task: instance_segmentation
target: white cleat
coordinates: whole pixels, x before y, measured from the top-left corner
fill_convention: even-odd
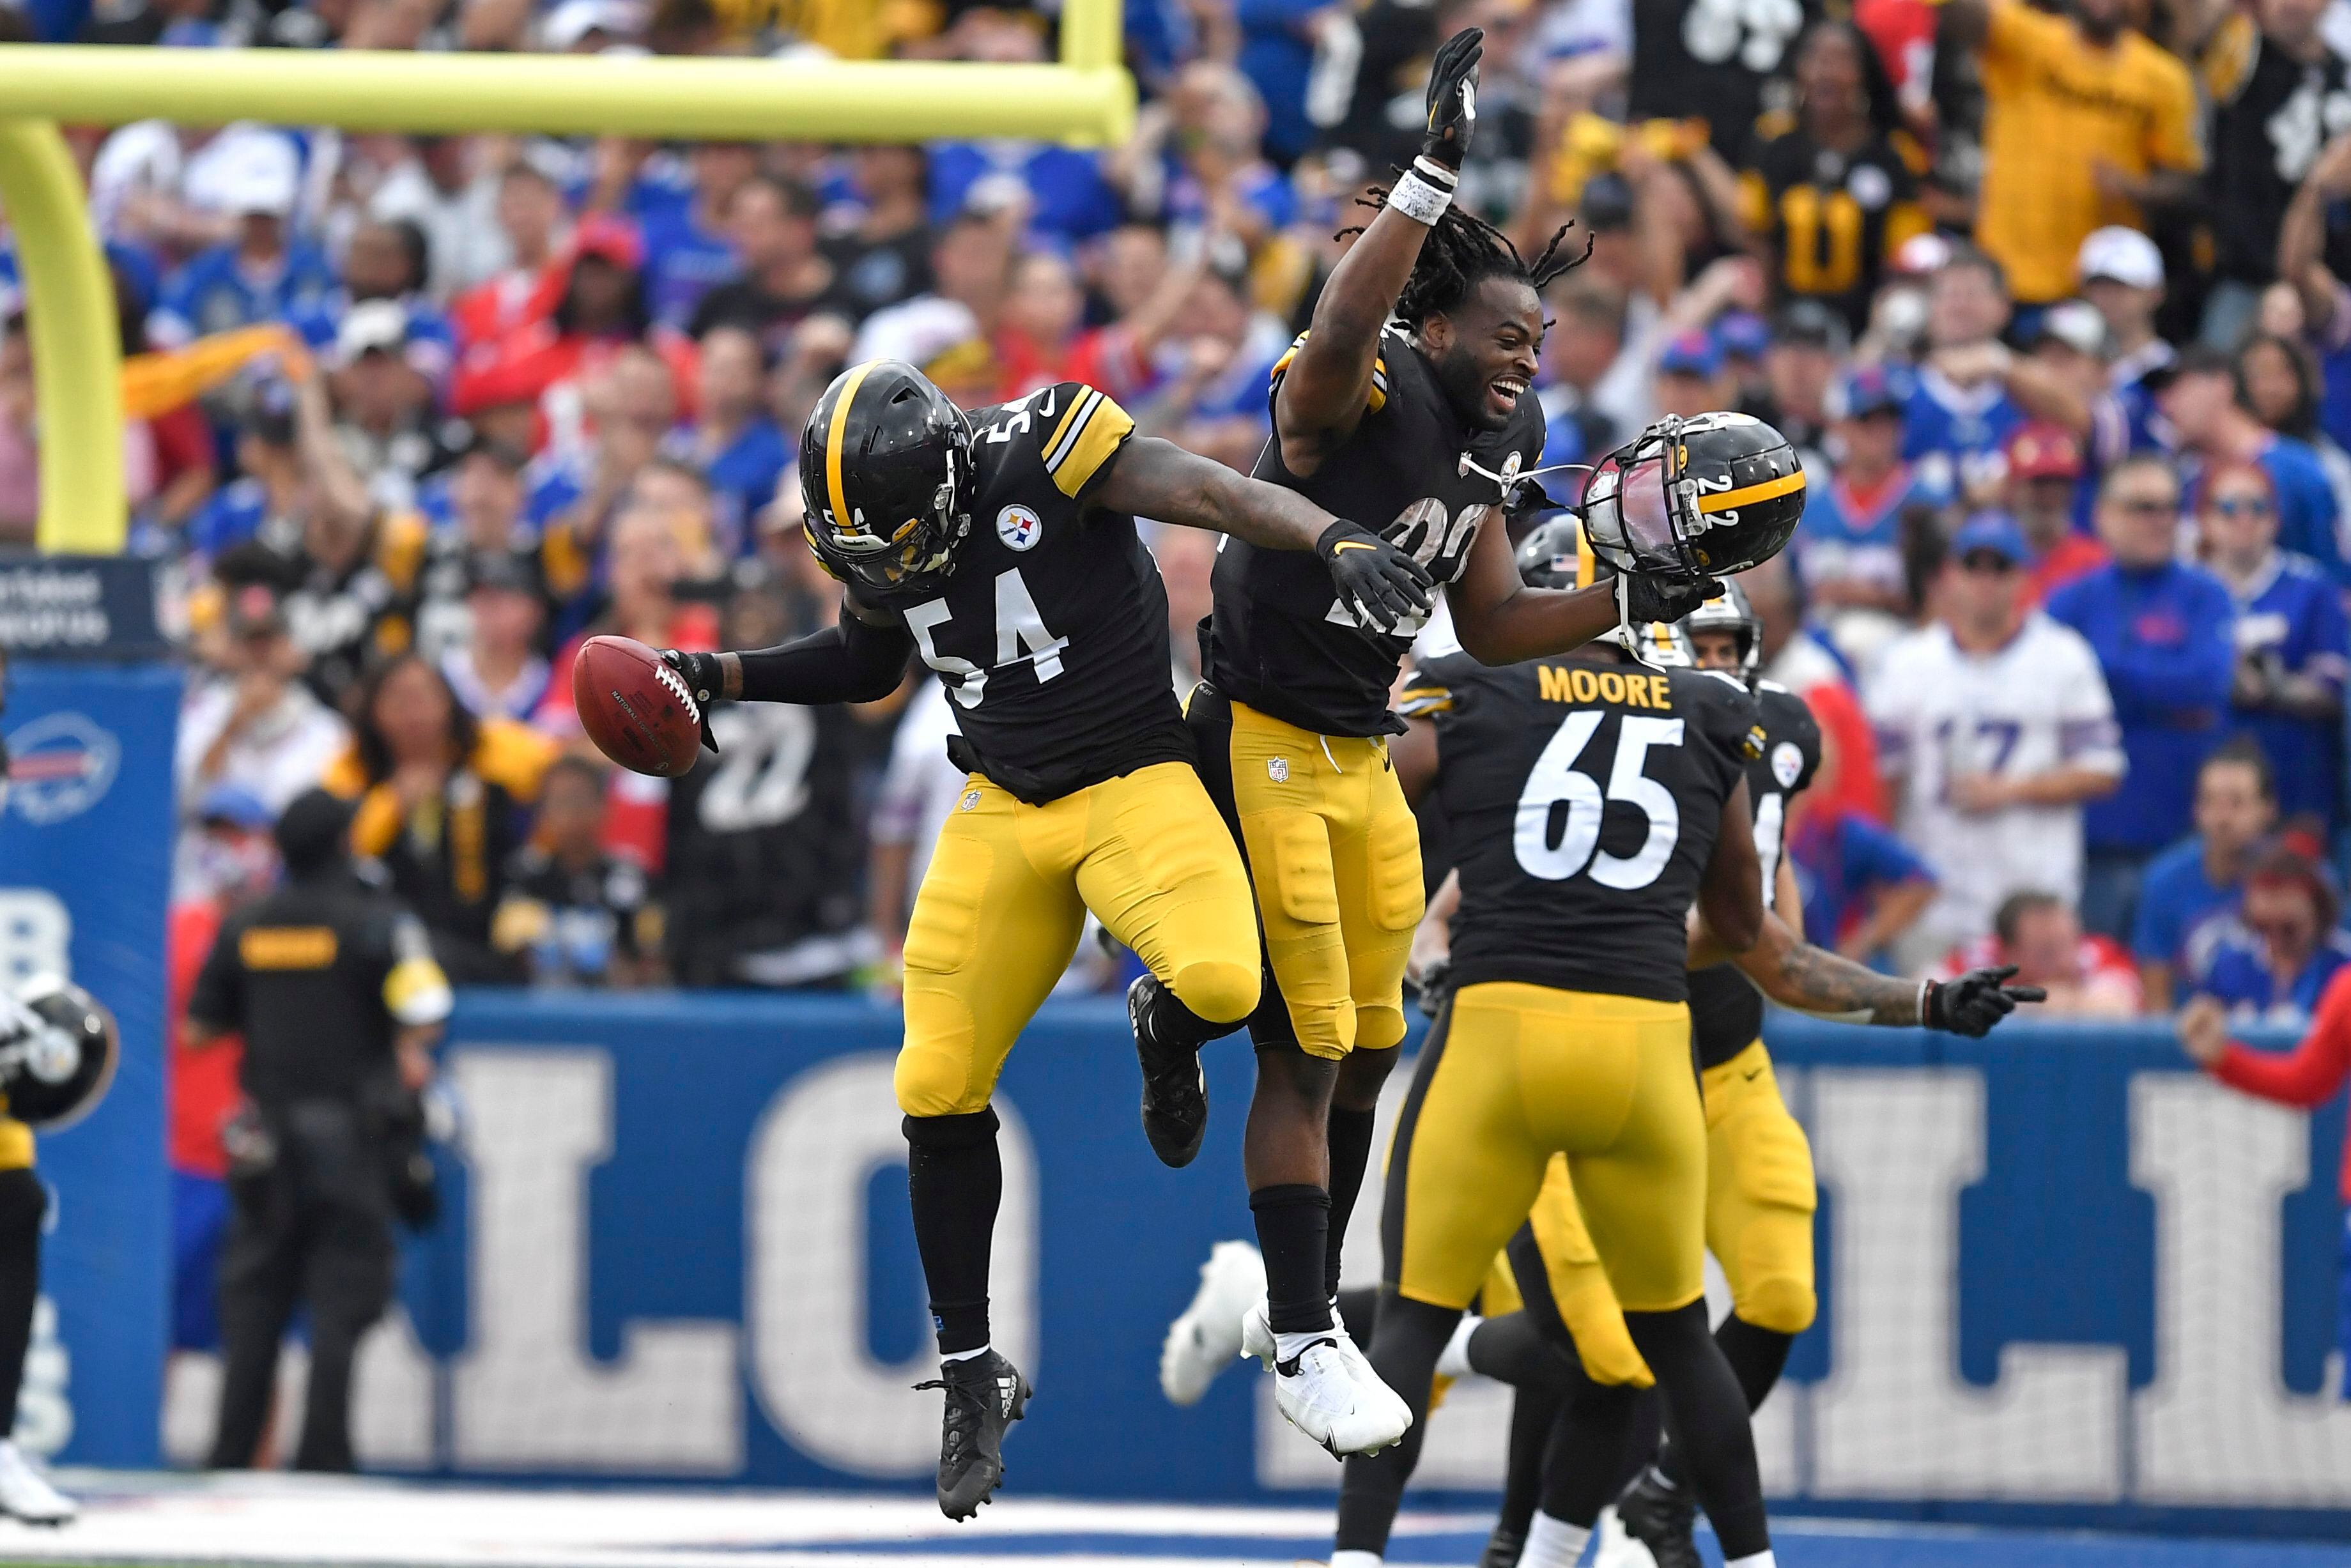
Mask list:
[[[1217,1376],[1242,1353],[1242,1318],[1267,1292],[1263,1260],[1256,1246],[1239,1239],[1217,1243],[1200,1270],[1200,1284],[1188,1306],[1171,1324],[1163,1344],[1159,1375],[1164,1395],[1174,1405],[1186,1407],[1197,1404]]]
[[[31,1464],[13,1441],[0,1440],[0,1512],[26,1523],[55,1527],[72,1521],[78,1515],[78,1505],[57,1490]]]
[[[1644,1543],[1626,1531],[1614,1505],[1610,1504],[1602,1510],[1595,1532],[1593,1568],[1656,1568],[1655,1558]]]
[[[1259,1300],[1244,1317],[1242,1354],[1260,1360],[1274,1373],[1277,1406],[1288,1421],[1335,1457],[1374,1453],[1396,1442],[1412,1423],[1412,1416],[1405,1403],[1380,1381],[1342,1331],[1317,1336],[1295,1358],[1280,1361],[1266,1303]]]

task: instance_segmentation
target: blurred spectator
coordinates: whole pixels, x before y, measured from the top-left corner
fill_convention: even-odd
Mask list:
[[[2234,364],[2226,354],[2191,345],[2161,377],[2158,402],[2181,461],[2181,472],[2193,484],[2206,468],[2229,460],[2259,463],[2272,478],[2278,509],[2278,542],[2287,550],[2316,561],[2338,584],[2347,579],[2337,538],[2338,512],[2334,490],[2314,451],[2306,444],[2265,428],[2243,404]]]
[[[1324,36],[1353,32],[1354,25],[1347,12],[1317,0],[1254,0],[1235,8],[1240,30],[1239,68],[1248,76],[1270,110],[1265,140],[1268,154],[1287,164],[1307,151],[1314,134],[1308,112],[1310,70],[1314,63],[1316,42]]]
[[[718,619],[708,604],[681,601],[677,591],[684,576],[685,549],[671,515],[642,505],[624,507],[610,528],[607,600],[604,612],[587,628],[569,640],[552,661],[552,676],[536,722],[555,734],[569,736],[580,733],[571,692],[571,666],[586,636],[607,632],[631,637],[652,647],[709,652],[717,646]]]
[[[423,231],[411,221],[363,221],[350,234],[343,256],[343,286],[314,313],[297,317],[297,324],[313,349],[332,352],[348,363],[349,352],[343,350],[341,329],[353,312],[378,304],[396,309],[380,313],[382,319],[398,319],[400,331],[383,345],[417,379],[422,403],[429,403],[444,390],[455,358],[455,330],[426,291],[430,265],[430,246]]]
[[[2050,15],[2015,0],[1955,0],[1945,11],[1946,38],[1962,47],[1980,46],[1984,99],[1983,177],[1979,199],[1978,242],[2010,270],[2017,299],[2033,306],[2053,302],[2071,291],[2077,246],[2110,217],[2137,226],[2140,208],[2180,205],[2191,200],[2203,163],[2195,86],[2182,62],[2135,30],[2126,0],[2076,0],[2068,16]]]
[[[1986,253],[1959,246],[1932,275],[1928,301],[1927,339],[1929,350],[1908,396],[1902,455],[1917,464],[1929,486],[1980,507],[1996,502],[2001,481],[2001,445],[2024,417],[2004,384],[2012,361],[1998,340],[2010,319],[2009,288],[2001,264]]]
[[[311,501],[298,449],[296,422],[290,389],[276,386],[266,389],[239,420],[235,447],[235,465],[241,476],[212,492],[191,517],[183,533],[188,549],[206,561],[257,534],[284,549],[298,539],[302,519]]]
[[[2341,519],[2351,515],[2351,455],[2320,424],[2323,391],[2321,372],[2311,350],[2300,341],[2265,330],[2246,339],[2236,351],[2237,376],[2246,407],[2265,427],[2307,444],[2318,459],[2336,502],[2338,552],[2341,547]]]
[[[2245,876],[2238,927],[2221,936],[2203,974],[2195,980],[2195,994],[2219,1001],[2233,1024],[2300,1024],[2312,1016],[2329,981],[2351,961],[2351,935],[2338,929],[2339,899],[2325,871],[2312,856],[2280,843],[2259,854]]]
[[[966,787],[967,776],[946,755],[946,742],[956,732],[951,706],[941,682],[919,675],[895,731],[869,825],[870,856],[867,876],[870,927],[877,942],[877,967],[881,989],[895,995],[903,974],[903,950],[913,899],[919,888],[939,831]],[[1167,528],[1165,533],[1206,537],[1198,529]]]
[[[926,194],[927,160],[921,147],[879,144],[853,149],[849,154],[854,206],[848,224],[824,240],[825,252],[835,267],[857,319],[928,291],[931,284],[929,254],[932,241]]]
[[[1135,409],[1138,428],[1170,436],[1188,449],[1247,472],[1270,433],[1270,402],[1272,368],[1290,345],[1290,336],[1279,320],[1251,306],[1245,260],[1237,244],[1225,243],[1210,265],[1191,273],[1193,282],[1176,331],[1155,358],[1155,387]]]
[[[1152,382],[1151,361],[1161,344],[1175,329],[1202,270],[1201,267],[1170,267],[1144,304],[1108,326],[1089,329],[1083,326],[1084,298],[1071,266],[1056,253],[1040,250],[1025,254],[1015,261],[995,343],[999,380],[995,401],[1012,401],[1062,381],[1080,381],[1122,400],[1134,396]]]
[[[2098,531],[2113,560],[2058,589],[2047,601],[2048,615],[2081,632],[2095,651],[2119,723],[2129,769],[2119,790],[2090,805],[2083,820],[2087,858],[2081,903],[2082,924],[2095,934],[2113,936],[2128,932],[2145,861],[2188,830],[2196,770],[2222,737],[2235,659],[2232,604],[2227,588],[2211,575],[2174,557],[2180,530],[2180,486],[2168,462],[2136,455],[2107,471],[2097,503]]]
[[[759,340],[748,329],[732,325],[715,328],[703,336],[699,358],[695,422],[671,437],[670,448],[706,474],[716,504],[714,522],[726,554],[737,554],[749,548],[750,517],[770,501],[794,455],[791,442],[768,415],[764,402],[765,368]]]
[[[944,226],[931,250],[933,291],[882,309],[866,319],[854,339],[850,360],[898,359],[914,364],[949,392],[961,385],[978,385],[980,395],[961,401],[985,402],[993,397],[998,380],[987,343],[993,340],[1006,297],[1016,245],[1011,224],[1003,217],[967,214]],[[957,364],[958,359],[977,361],[976,364]]]
[[[2215,247],[2214,284],[2205,304],[2201,340],[2223,350],[2235,348],[2253,323],[2262,288],[2275,277],[2280,232],[2290,199],[2317,157],[2323,136],[2351,126],[2351,90],[2346,90],[2344,62],[2321,36],[2324,0],[2257,0],[2249,8],[2257,26],[2249,46],[2214,50],[2219,64],[2204,84],[2214,100],[2209,139],[2212,160],[2204,194]]]
[[[2278,814],[2274,772],[2258,747],[2242,738],[2229,742],[2207,758],[2197,775],[2193,834],[2155,858],[2147,869],[2131,940],[2149,1009],[2161,1012],[2172,1008],[2181,978],[2204,973],[2220,936],[2231,926],[2244,875],[2257,846],[2274,830]]]
[[[886,720],[899,706],[895,699],[867,706],[740,704],[717,708],[709,717],[720,753],[710,763],[672,781],[667,816],[665,934],[670,968],[681,985],[833,989],[846,985],[880,956],[873,929],[865,923],[861,874],[868,862],[864,826],[855,807],[854,782],[861,767],[878,761],[888,742]],[[764,570],[743,577],[728,603],[725,643],[735,648],[768,647],[816,628],[789,623],[788,602]]]
[[[1808,790],[1789,807],[1787,852],[1800,888],[1807,940],[1861,962],[1876,962],[1907,934],[1936,895],[1936,873],[1896,835],[1834,799],[1818,799]]]
[[[648,308],[655,320],[680,329],[696,316],[697,306],[717,287],[726,282],[743,266],[737,254],[740,224],[733,204],[758,168],[758,149],[747,142],[705,141],[694,143],[685,157],[690,173],[691,199],[674,209],[648,215],[643,225]]]
[[[632,862],[604,852],[605,779],[599,766],[577,756],[564,756],[550,763],[543,782],[533,840],[517,851],[506,874],[506,893],[492,923],[491,946],[518,960],[530,984],[543,988],[601,987],[618,988],[643,984],[650,977],[649,957],[657,946],[657,916],[649,904],[646,874]]]
[[[1725,376],[1722,349],[1711,332],[1703,329],[1692,329],[1671,337],[1659,350],[1653,386],[1656,413],[1688,419],[1732,402],[1731,387]]]
[[[2032,598],[2042,601],[2055,588],[2105,562],[2105,551],[2095,538],[2074,530],[2073,523],[2084,468],[2080,444],[2071,432],[2050,422],[2033,422],[2018,427],[2004,446],[2008,504],[2034,554],[2030,573]]]
[[[232,1033],[202,1051],[176,1049],[191,990],[225,917],[274,886],[278,872],[271,809],[259,797],[238,784],[222,784],[206,790],[195,811],[196,849],[190,883],[172,896],[167,933],[167,1013],[173,1047],[165,1052],[168,1155],[172,1183],[173,1262],[172,1349],[217,1351],[220,1338],[216,1297],[218,1256],[229,1213],[223,1130],[237,1107],[242,1041]]]
[[[1601,289],[1571,286],[1562,288],[1552,307],[1555,319],[1544,340],[1538,395],[1546,419],[1546,460],[1591,463],[1617,446],[1626,431],[1620,421],[1629,411],[1602,404],[1600,388],[1624,350],[1624,305]]]
[[[2344,287],[2329,260],[2329,246],[2341,236],[2330,227],[2330,214],[2351,191],[2351,134],[2337,134],[2327,143],[2287,207],[2279,239],[2278,270],[2301,308],[2300,332],[2304,343],[2319,356],[2322,371],[2321,426],[2339,444],[2351,440],[2351,302],[2346,302]]]
[[[820,198],[807,184],[755,173],[734,190],[726,210],[727,226],[741,264],[740,276],[709,289],[691,310],[686,330],[698,340],[718,326],[737,327],[754,334],[767,354],[779,358],[787,350],[792,331],[813,314],[829,313],[853,319],[860,312],[857,300],[819,244]]]
[[[359,803],[350,835],[355,852],[382,862],[392,892],[424,923],[434,956],[454,984],[511,983],[521,977],[517,965],[490,944],[492,918],[503,894],[506,870],[527,836],[527,817],[556,750],[551,741],[498,716],[478,719],[465,707],[440,672],[416,654],[401,654],[374,664],[353,693],[354,744],[326,775],[327,788]]]
[[[566,213],[557,178],[545,168],[546,159],[527,152],[508,163],[498,177],[495,218],[508,256],[502,268],[455,298],[450,314],[460,346],[467,350],[478,344],[496,341],[516,329],[549,317],[560,298],[567,276],[557,256]]]
[[[2047,891],[2071,905],[2082,894],[2083,803],[2111,794],[2124,771],[2111,701],[2091,649],[2079,635],[2031,607],[2028,543],[2011,518],[1980,513],[1958,529],[1937,595],[1942,620],[1891,644],[1867,692],[1884,770],[1900,784],[1900,831],[1941,873],[1938,895],[1900,952],[1910,973],[1953,946],[1982,937],[2002,902],[2020,891]]]
[[[349,733],[342,720],[322,705],[298,679],[305,664],[304,653],[290,634],[283,601],[270,582],[250,580],[229,583],[223,595],[225,638],[220,646],[219,674],[192,686],[178,729],[175,770],[177,799],[192,808],[223,787],[235,787],[256,798],[272,816],[319,779],[348,745]],[[182,831],[174,858],[174,896],[200,897],[205,889],[202,860],[208,844],[199,824],[192,821]]]
[[[2255,741],[2266,754],[2279,785],[2279,808],[2289,820],[2324,838],[2339,816],[2344,683],[2351,672],[2351,635],[2338,591],[2314,562],[2279,549],[2274,487],[2260,465],[2238,462],[2209,468],[2199,491],[2198,521],[2203,563],[2228,586],[2235,609],[2236,662],[2231,697],[2232,731]]]
[[[441,440],[440,422],[434,416],[432,386],[403,356],[410,324],[403,307],[390,299],[373,299],[356,305],[343,316],[332,347],[330,384],[339,416],[334,432],[344,455],[373,506],[402,510],[415,506],[419,483],[444,465],[450,455]]]
[[[465,601],[467,640],[440,655],[439,670],[460,703],[475,716],[528,721],[543,705],[549,681],[549,664],[539,650],[547,613],[544,588],[535,556],[522,552],[483,550],[467,562]]]
[[[1813,23],[1793,49],[1795,123],[1777,134],[1760,138],[1746,158],[1742,186],[1745,223],[1771,253],[1780,287],[1787,296],[1818,300],[1840,311],[1852,332],[1863,330],[1885,267],[1898,247],[1930,226],[1917,200],[1914,149],[1901,131],[1892,84],[1867,38],[1849,21],[1824,20]]]
[[[471,427],[456,440],[457,456],[424,497],[434,515],[416,589],[415,646],[436,662],[465,643],[472,628],[467,602],[476,556],[528,553],[536,567],[539,543],[522,517],[528,456],[518,449]]]
[[[477,167],[477,155],[485,147],[485,139],[462,136],[419,136],[408,139],[414,153],[391,172],[368,200],[368,215],[384,223],[412,223],[425,238],[430,267],[419,286],[434,300],[445,301],[488,281],[520,259],[498,225],[502,182],[499,172]]]
[[[1955,949],[1938,973],[1938,978],[1950,978],[1980,966],[2015,966],[2014,985],[2040,987],[2048,993],[2045,1002],[2028,1005],[2038,1016],[2117,1019],[2134,1018],[2141,1011],[2142,986],[2126,953],[2109,938],[2084,935],[2072,905],[2050,894],[2027,891],[2012,894],[2000,904],[1991,935]]]
[[[1765,674],[1803,698],[1822,727],[1823,757],[1808,794],[1881,823],[1888,817],[1886,795],[1880,776],[1875,735],[1856,690],[1851,665],[1813,625],[1803,621],[1793,572],[1784,554],[1740,578],[1761,622]]]
[[[1882,367],[1865,367],[1844,376],[1829,399],[1831,441],[1837,455],[1833,474],[1808,490],[1805,516],[1791,548],[1808,601],[1834,630],[1855,612],[1864,612],[1875,624],[1861,631],[1861,640],[1874,648],[1913,607],[1906,561],[1906,528],[1939,509],[1949,497],[1901,458],[1904,409],[1909,394],[1907,376]]]
[[[2109,226],[2097,229],[2084,240],[2076,258],[2081,295],[2098,311],[2107,329],[2108,382],[2125,414],[2130,450],[2142,450],[2159,444],[2154,428],[2156,372],[2166,371],[2177,359],[2175,348],[2157,332],[2157,317],[2166,296],[2166,272],[2160,251],[2147,235],[2128,227]]]
[[[1850,351],[1850,336],[1841,319],[1815,301],[1798,300],[1781,312],[1773,324],[1763,364],[1767,400],[1749,411],[1780,429],[1808,462],[1817,462],[1832,417],[1832,395],[1844,358]]]
[[[334,269],[322,250],[290,232],[300,175],[298,156],[286,133],[248,127],[225,131],[215,146],[225,149],[214,188],[220,209],[235,218],[235,238],[200,252],[167,279],[150,326],[151,335],[162,346],[175,347],[194,338],[322,309],[338,283]]]

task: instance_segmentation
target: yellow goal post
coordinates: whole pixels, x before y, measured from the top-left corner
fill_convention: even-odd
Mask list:
[[[244,121],[415,133],[618,134],[654,138],[908,143],[943,138],[1023,138],[1113,146],[1131,131],[1135,87],[1122,65],[1121,0],[1065,0],[1059,63],[1040,65],[371,51],[238,50],[0,45],[0,198],[15,232],[35,365],[41,496],[37,543],[45,552],[120,553],[127,533],[118,338],[110,277],[88,215],[80,178],[57,124],[118,124],[148,118],[203,126]]]

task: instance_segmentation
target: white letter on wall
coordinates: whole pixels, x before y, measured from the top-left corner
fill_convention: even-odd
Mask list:
[[[2009,1344],[2001,1352],[1999,1381],[1989,1390],[1968,1385],[1957,1375],[1958,1197],[1983,1170],[1983,1082],[1974,1071],[1813,1069],[1812,1077],[1815,1151],[1822,1183],[1835,1195],[1833,1369],[1813,1393],[1814,1495],[2111,1500],[2122,1495],[2120,1435],[2127,1363],[2121,1349]]]
[[[2281,1199],[2307,1181],[2308,1125],[2304,1113],[2248,1099],[2191,1073],[2137,1075],[2131,1083],[2132,1180],[2157,1200],[2157,1378],[2135,1396],[2138,1498],[2151,1502],[2320,1507],[2351,1504],[2351,1404],[2289,1392],[2281,1375]],[[2341,1370],[2330,1357],[2325,1387],[2338,1389]]]
[[[875,1477],[928,1475],[938,1462],[938,1396],[911,1393],[909,1385],[937,1375],[928,1313],[917,1306],[918,1346],[909,1360],[886,1365],[872,1357],[868,1330],[872,1304],[867,1278],[868,1194],[877,1170],[905,1166],[907,1151],[892,1088],[893,1056],[880,1051],[842,1058],[811,1069],[785,1084],[754,1131],[746,1173],[746,1308],[754,1384],[762,1410],[797,1451],[834,1469]],[[992,1252],[990,1313],[991,1342],[1033,1380],[1038,1376],[1038,1198],[1034,1147],[1011,1103],[997,1099],[1003,1187]]]
[[[623,1331],[620,1358],[604,1365],[587,1358],[586,1172],[611,1154],[611,1062],[602,1050],[463,1051],[455,1057],[454,1075],[465,1107],[471,1201],[471,1340],[453,1376],[454,1458],[460,1466],[736,1473],[745,1463],[734,1325],[713,1322],[632,1322]]]

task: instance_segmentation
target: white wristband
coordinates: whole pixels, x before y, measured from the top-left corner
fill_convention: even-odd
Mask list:
[[[1452,193],[1426,182],[1416,172],[1408,172],[1396,181],[1386,200],[1387,206],[1421,224],[1434,226],[1453,201]]]

